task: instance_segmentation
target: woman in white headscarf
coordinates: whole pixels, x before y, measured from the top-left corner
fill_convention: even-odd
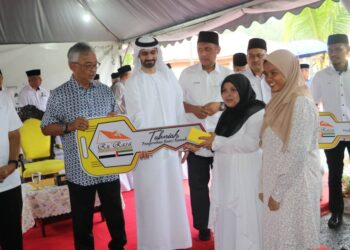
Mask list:
[[[279,50],[268,55],[264,64],[264,71],[267,82],[271,88],[272,98],[266,108],[262,129],[260,134],[263,152],[263,163],[261,175],[261,192],[259,196],[265,205],[263,220],[263,242],[265,250],[290,250],[313,249],[319,246],[320,209],[319,204],[320,195],[318,187],[321,180],[319,168],[318,145],[318,112],[300,72],[298,59],[291,53],[285,50]]]

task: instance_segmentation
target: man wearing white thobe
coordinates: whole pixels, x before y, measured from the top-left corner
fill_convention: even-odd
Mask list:
[[[191,247],[192,243],[185,203],[185,197],[182,182],[182,176],[180,160],[177,152],[162,149],[149,158],[147,153],[143,153],[145,158],[139,161],[138,165],[134,172],[135,203],[136,207],[137,221],[138,250],[160,250],[183,249]],[[161,52],[157,39],[150,37],[140,37],[135,41],[134,60],[134,70],[132,76],[126,83],[125,100],[128,114],[134,126],[139,129],[181,124],[184,114],[182,92],[174,74],[168,68],[163,61]]]

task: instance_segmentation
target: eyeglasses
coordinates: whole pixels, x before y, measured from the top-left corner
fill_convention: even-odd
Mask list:
[[[93,70],[99,68],[99,66],[102,64],[98,62],[95,64],[81,64],[77,62],[72,62],[79,65],[87,70]]]

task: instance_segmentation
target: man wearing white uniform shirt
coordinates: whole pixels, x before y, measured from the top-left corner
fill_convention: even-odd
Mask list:
[[[182,170],[178,153],[165,149],[161,149],[150,158],[141,160],[133,173],[134,179],[135,199],[137,222],[138,250],[161,250],[184,249],[191,247],[192,243],[185,203],[184,191],[182,185]],[[164,64],[158,41],[151,37],[140,37],[135,41],[134,56],[134,70],[132,76],[126,83],[125,99],[128,114],[134,126],[138,129],[182,124],[184,115],[182,91],[173,72]]]
[[[216,63],[216,58],[220,51],[219,38],[217,33],[209,31],[201,31],[198,36],[197,51],[200,63],[186,68],[181,74],[179,81],[184,93],[184,105],[187,119],[189,123],[201,123],[207,131],[214,131],[219,117],[221,113],[220,108],[223,104],[220,90],[223,79],[233,71]],[[188,172],[193,221],[193,225],[199,232],[199,240],[210,240],[210,230],[208,229],[209,209],[210,204],[208,183],[210,179],[210,170],[213,160],[213,156],[212,152],[206,149],[201,149],[195,153],[190,152],[187,159],[188,167]]]
[[[49,96],[49,91],[41,87],[42,80],[41,76],[41,72],[40,69],[35,69],[33,70],[26,71],[26,72],[28,79],[28,85],[27,85],[20,91],[19,96],[19,102],[21,107],[23,107],[27,105],[32,105],[36,106],[36,107],[41,110],[45,112],[47,103]]]
[[[258,38],[251,38],[248,43],[247,56],[248,66],[247,70],[243,73],[249,80],[256,95],[256,99],[263,101],[268,104],[271,98],[271,90],[267,83],[266,84],[265,78],[263,74],[263,65],[267,50],[266,41],[262,39]]]
[[[328,36],[328,52],[331,63],[330,66],[316,73],[312,81],[311,86],[312,94],[316,104],[322,103],[324,111],[333,113],[336,117],[338,121],[350,121],[350,70],[348,62],[346,58],[349,52],[349,46],[348,37],[344,34],[336,34]],[[325,151],[329,172],[329,177],[328,181],[329,189],[329,207],[332,214],[328,222],[329,228],[338,228],[342,223],[342,217],[344,209],[344,204],[342,194],[342,176],[344,164],[343,161],[345,147],[350,154],[350,142],[347,140],[343,140],[334,148]]]
[[[7,250],[19,250],[23,249],[22,232],[21,223],[22,203],[21,182],[19,172],[17,168],[17,161],[19,153],[20,143],[20,137],[18,129],[22,126],[22,124],[9,97],[4,93],[0,92],[0,115],[2,122],[0,128],[0,249]]]

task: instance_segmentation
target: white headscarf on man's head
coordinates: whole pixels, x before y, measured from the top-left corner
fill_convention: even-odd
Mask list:
[[[141,63],[139,57],[139,53],[141,49],[151,50],[155,48],[157,48],[158,52],[157,60],[155,65],[156,69],[162,71],[166,73],[170,71],[166,64],[164,63],[161,49],[160,48],[158,40],[156,38],[149,36],[144,36],[136,39],[134,47],[134,52],[133,56],[134,68],[136,70],[141,70]]]

